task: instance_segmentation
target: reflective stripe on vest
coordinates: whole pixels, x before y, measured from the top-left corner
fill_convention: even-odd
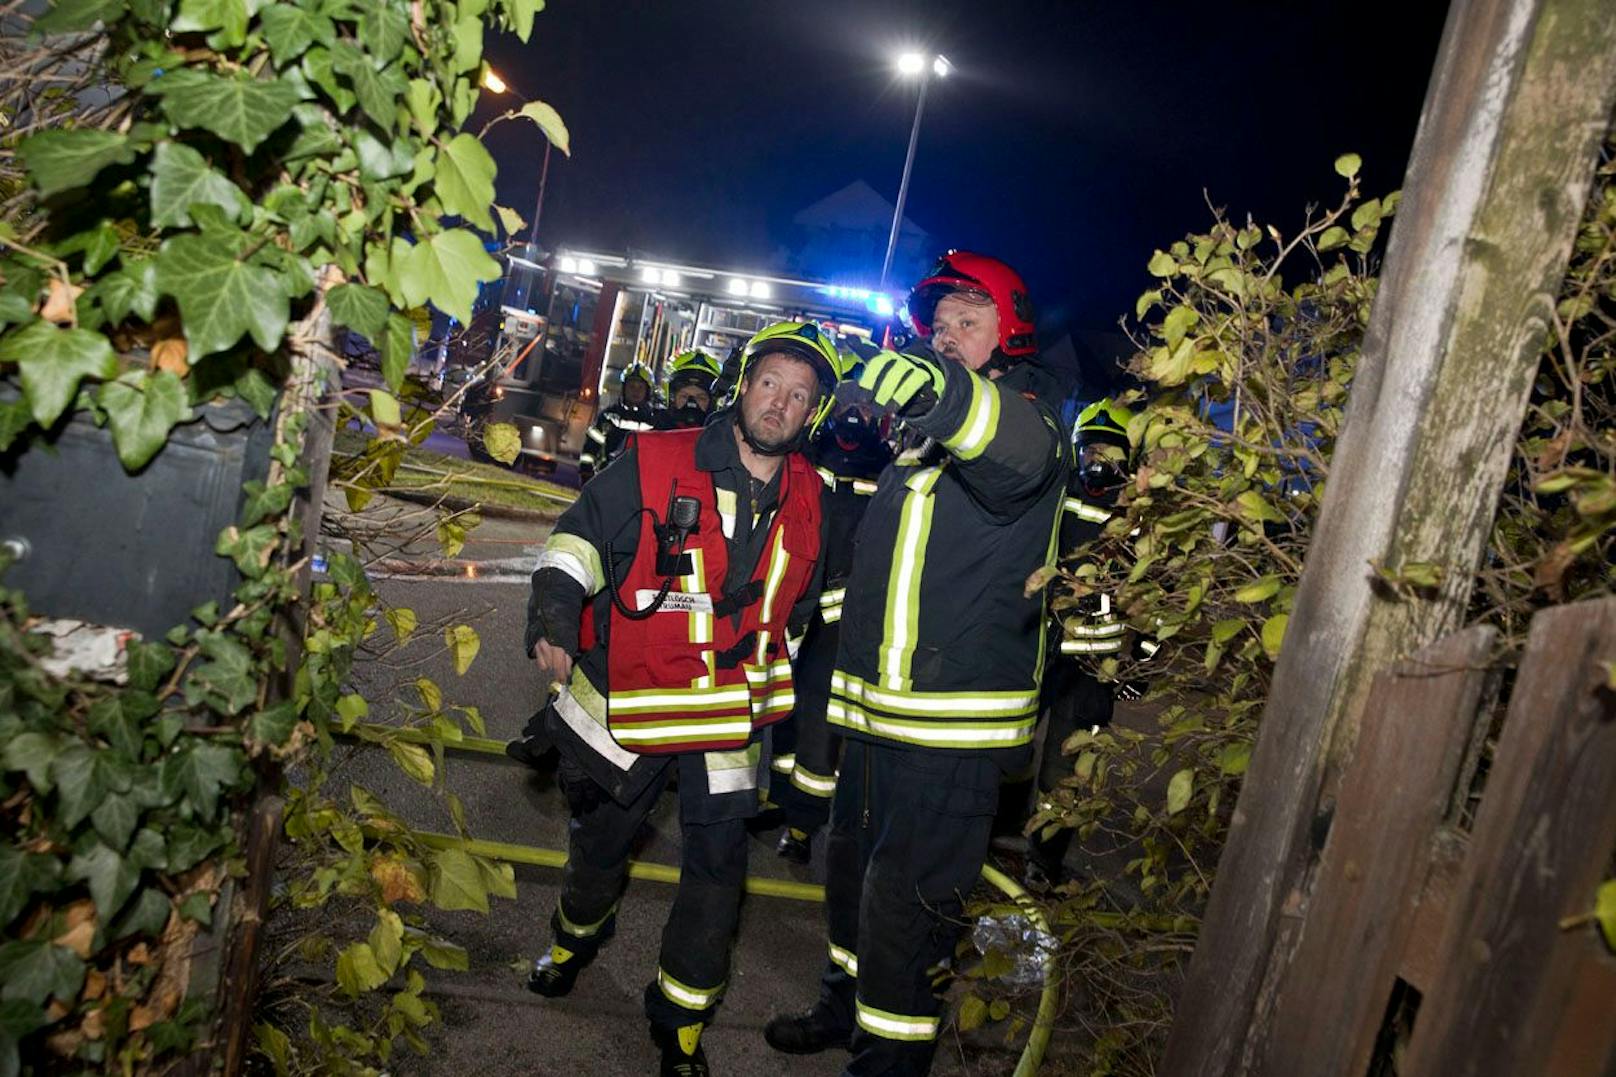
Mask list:
[[[1061,653],[1066,655],[1087,654],[1100,654],[1119,653],[1122,649],[1122,642],[1120,638],[1086,640],[1070,639],[1063,640],[1060,647]]]
[[[814,468],[830,491],[840,489],[851,488],[855,494],[867,496],[873,494],[879,485],[876,481],[863,478],[839,476],[823,466]]]
[[[829,723],[880,738],[926,746],[967,749],[1017,746],[1030,742],[1037,719],[1038,691],[953,692],[949,691],[886,690],[839,670],[832,675],[832,698],[826,710]]]
[[[960,428],[951,435],[940,439],[941,444],[961,460],[973,460],[980,456],[997,433],[1000,410],[999,390],[986,378],[975,374],[969,374],[972,394],[965,418]]]
[[[1103,524],[1109,521],[1113,517],[1110,512],[1102,508],[1095,506],[1073,497],[1066,497],[1063,502],[1063,509],[1090,523]]]
[[[919,633],[919,601],[926,549],[934,506],[932,491],[941,473],[941,467],[919,468],[904,480],[908,490],[901,510],[899,527],[889,576],[882,641],[877,655],[882,685],[892,689],[905,689],[911,684],[911,664]]]

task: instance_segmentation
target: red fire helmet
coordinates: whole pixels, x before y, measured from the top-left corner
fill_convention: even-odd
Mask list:
[[[1034,354],[1037,349],[1033,307],[1024,282],[1015,270],[1000,260],[972,252],[953,250],[942,256],[931,274],[917,284],[908,296],[907,307],[912,325],[922,339],[931,337],[931,323],[937,303],[952,291],[967,290],[982,292],[991,298],[999,316],[999,349],[1005,356],[1018,357]]]

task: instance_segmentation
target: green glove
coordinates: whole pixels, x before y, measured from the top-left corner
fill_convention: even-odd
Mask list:
[[[867,360],[858,379],[859,386],[871,393],[877,406],[890,407],[902,413],[923,414],[933,406],[944,390],[945,378],[943,370],[931,359],[884,350]],[[911,405],[919,406],[911,410]]]

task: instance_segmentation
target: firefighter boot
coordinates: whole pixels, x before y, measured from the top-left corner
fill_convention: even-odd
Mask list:
[[[851,1038],[851,1030],[837,1023],[823,1005],[817,1005],[804,1013],[777,1016],[770,1020],[764,1030],[765,1041],[773,1048],[784,1053],[803,1055],[819,1053],[832,1048],[847,1049]]]
[[[652,1037],[661,1050],[659,1077],[709,1077],[710,1073],[704,1050],[700,1042],[703,1024],[695,1023],[670,1031],[653,1029]]]
[[[593,961],[600,947],[612,936],[615,926],[615,914],[607,919],[587,946],[574,949],[564,944],[559,931],[549,950],[535,961],[526,983],[528,990],[546,997],[557,998],[565,996],[572,990],[581,971]],[[569,939],[573,946],[579,945]]]
[[[776,847],[777,855],[791,862],[801,865],[809,865],[811,858],[811,834],[796,827],[788,827],[783,833]]]

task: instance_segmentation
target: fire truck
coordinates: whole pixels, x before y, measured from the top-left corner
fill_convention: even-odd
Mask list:
[[[562,464],[575,464],[595,414],[615,394],[615,374],[637,360],[661,377],[666,360],[681,351],[699,347],[721,361],[763,326],[782,320],[811,320],[856,337],[880,336],[903,297],[852,284],[811,280],[629,255],[564,248],[537,259],[507,254],[508,271],[502,289],[487,420],[513,423],[521,434],[520,468],[545,473]]]

